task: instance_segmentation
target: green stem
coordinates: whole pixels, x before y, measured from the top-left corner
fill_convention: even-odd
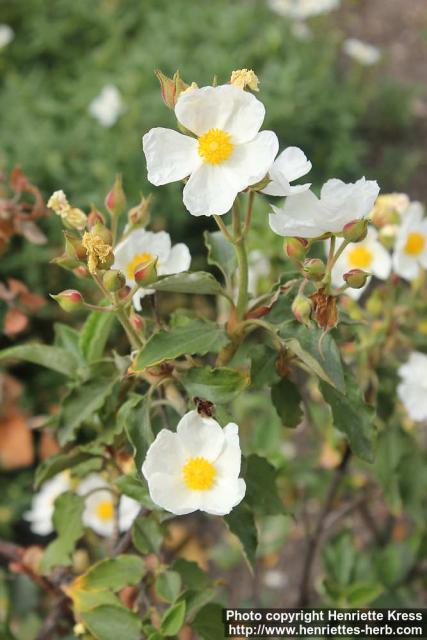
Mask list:
[[[237,304],[237,314],[240,320],[242,319],[247,309],[248,297],[248,265],[245,241],[241,231],[240,205],[237,199],[232,209],[233,225],[235,250],[238,263],[239,273],[239,288]]]
[[[234,244],[235,242],[234,238],[232,236],[229,232],[220,215],[214,215],[214,218],[217,224],[217,225],[221,231],[230,243]]]

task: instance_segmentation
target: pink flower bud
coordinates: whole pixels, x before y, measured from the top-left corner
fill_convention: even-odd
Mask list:
[[[312,304],[309,298],[299,293],[295,298],[292,304],[291,308],[294,315],[298,322],[300,322],[310,327],[310,318],[312,310]]]
[[[289,237],[285,238],[283,247],[285,252],[289,257],[298,261],[302,261],[305,257],[307,251],[309,247],[309,243],[306,239],[295,237]]]
[[[135,281],[142,287],[147,286],[156,281],[158,277],[157,272],[157,258],[154,259],[140,265],[135,269],[134,276]]]
[[[110,270],[106,271],[103,275],[103,284],[107,291],[111,292],[115,292],[123,288],[126,282],[125,276],[118,270]]]
[[[94,206],[93,205],[89,214],[88,213],[87,222],[87,227],[91,230],[94,226],[95,224],[99,223],[104,225],[105,223],[105,219],[99,210]]]
[[[180,94],[187,89],[189,85],[184,82],[180,77],[179,70],[174,74],[173,78],[169,78],[159,70],[155,70],[155,74],[160,83],[162,96],[163,101],[167,107],[174,109],[177,100]]]
[[[133,312],[130,316],[130,321],[134,329],[136,330],[138,334],[143,332],[144,327],[144,323],[143,318],[139,315]]]
[[[64,311],[71,312],[76,311],[84,307],[84,301],[82,296],[80,292],[76,290],[69,289],[63,291],[58,294],[54,295],[51,294],[51,296],[60,306]]]
[[[105,198],[105,205],[107,209],[111,215],[120,215],[124,211],[126,203],[126,197],[123,188],[121,175],[117,174],[112,188]]]
[[[352,288],[357,289],[364,287],[367,281],[369,274],[359,269],[352,269],[343,275],[343,278],[348,285]]]
[[[367,234],[368,222],[366,219],[359,219],[350,222],[345,225],[343,229],[343,235],[344,239],[350,242],[358,242],[364,240]]]
[[[319,281],[324,277],[326,270],[325,265],[323,261],[317,258],[312,258],[304,260],[302,267],[303,273],[306,278],[310,280]]]

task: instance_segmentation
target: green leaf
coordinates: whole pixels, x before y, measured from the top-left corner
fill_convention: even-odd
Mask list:
[[[115,482],[116,487],[118,488],[120,492],[132,498],[138,502],[142,504],[146,503],[148,497],[148,493],[146,485],[139,479],[135,477],[128,475],[121,475]]]
[[[81,330],[79,345],[81,352],[89,364],[101,358],[102,356],[115,319],[114,313],[108,312],[93,311],[88,317]]]
[[[346,435],[352,451],[361,458],[369,462],[373,462],[375,457],[376,430],[374,425],[375,417],[375,409],[365,403],[362,392],[358,383],[347,368],[345,376],[346,380],[347,394],[345,395],[323,382],[320,383],[320,388],[326,402],[330,405],[333,417],[334,426]]]
[[[180,380],[190,396],[197,396],[215,403],[226,403],[231,401],[242,392],[249,383],[248,375],[234,369],[224,367],[222,368],[212,369],[208,367],[196,367],[189,370]]]
[[[166,360],[171,360],[183,355],[191,355],[195,354],[204,355],[209,352],[218,352],[228,341],[225,331],[213,323],[196,320],[185,325],[176,327],[169,331],[160,331],[149,339],[138,355],[134,367],[136,371],[142,370],[148,367],[160,364]]]
[[[150,284],[150,288],[160,291],[189,294],[212,295],[227,295],[223,288],[213,275],[207,272],[185,272],[169,276],[165,276],[154,283]]]
[[[146,396],[142,396],[138,394],[129,394],[128,399],[122,406],[117,415],[117,421],[123,425],[130,443],[133,447],[137,472],[141,474],[141,469],[149,445],[153,442],[154,438],[151,428],[150,414],[149,409],[149,401]]]
[[[55,323],[54,327],[55,337],[55,346],[60,347],[73,354],[82,368],[86,364],[79,347],[80,333],[75,329],[62,323]]]
[[[102,605],[81,613],[83,623],[97,640],[116,640],[120,639],[133,640],[140,640],[141,636],[141,632],[142,622],[138,615],[123,607],[106,605]]]
[[[330,333],[323,335],[321,344],[322,331],[317,328],[308,328],[303,325],[296,326],[287,326],[280,330],[279,334],[284,338],[286,346],[320,378],[339,390],[344,393],[345,391],[345,385],[344,376],[340,354],[335,342]],[[322,344],[320,352],[319,345]]]
[[[134,521],[131,532],[132,540],[135,547],[141,554],[154,553],[159,554],[163,540],[163,534],[161,526],[157,520],[154,513],[147,516],[141,516]]]
[[[276,362],[278,355],[276,350],[263,345],[253,345],[251,352],[251,371],[250,369],[251,386],[261,388],[267,385],[271,385],[280,380],[280,376],[277,372],[276,366]]]
[[[159,574],[155,582],[155,588],[158,596],[166,602],[173,603],[178,597],[181,591],[182,583],[181,578],[179,573],[171,570],[165,571]]]
[[[236,507],[228,515],[224,516],[224,520],[232,533],[237,536],[242,546],[244,555],[252,569],[255,567],[258,538],[253,511],[245,499]]]
[[[35,478],[35,489],[39,488],[42,483],[64,470],[71,468],[92,458],[91,454],[83,452],[75,447],[74,449],[65,453],[60,452],[44,460],[37,468]]]
[[[365,582],[361,582],[352,585],[348,591],[346,597],[349,607],[356,608],[368,605],[379,597],[384,590],[384,588],[379,584]]]
[[[172,566],[172,569],[180,574],[183,583],[186,588],[194,590],[204,590],[210,585],[210,578],[199,566],[196,562],[190,561],[183,558],[178,558]]]
[[[79,588],[83,590],[98,590],[107,589],[115,592],[126,586],[137,584],[141,580],[145,573],[145,565],[143,559],[138,556],[129,554],[127,555],[119,555],[114,558],[102,560],[90,567],[88,571],[79,578]]]
[[[224,633],[223,610],[219,604],[211,603],[201,609],[196,616],[191,627],[196,631],[200,640],[222,640],[225,638]]]
[[[186,603],[186,612],[185,621],[190,624],[200,609],[210,602],[215,598],[217,594],[217,590],[212,588],[206,588],[202,591],[195,591],[187,590],[182,596]]]
[[[85,383],[85,384],[75,388],[71,392],[63,401],[59,418],[60,422],[58,434],[60,444],[64,445],[72,440],[78,428],[87,420],[100,410],[111,393],[114,384],[113,380],[97,379]]]
[[[237,260],[235,251],[233,246],[226,238],[221,231],[217,231],[213,232],[205,231],[203,235],[206,248],[208,249],[208,263],[215,266],[220,269],[226,279],[228,281],[237,268]]]
[[[278,494],[276,483],[276,477],[277,473],[275,469],[266,459],[254,454],[246,458],[246,468],[244,476],[246,483],[246,501],[251,507],[255,513],[266,515],[282,514],[284,510],[283,504]]]
[[[81,519],[84,508],[84,498],[70,492],[62,493],[56,500],[53,518],[53,523],[58,535],[58,537],[48,545],[43,555],[42,564],[42,570],[45,575],[49,574],[52,568],[56,566],[67,566],[71,564],[72,560],[72,556],[77,540],[83,535],[84,531]]]
[[[290,428],[295,428],[300,424],[303,416],[303,412],[300,405],[301,403],[301,396],[297,387],[292,381],[287,378],[283,378],[271,387],[271,399],[283,426]]]
[[[53,370],[66,376],[73,376],[79,367],[79,363],[75,355],[71,352],[59,347],[34,343],[32,344],[18,345],[0,351],[0,361],[17,359],[33,363]]]
[[[162,633],[166,636],[172,636],[176,635],[183,625],[185,618],[186,605],[185,601],[180,601],[170,607],[164,614],[161,621],[161,629]]]

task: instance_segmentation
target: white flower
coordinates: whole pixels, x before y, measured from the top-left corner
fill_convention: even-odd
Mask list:
[[[375,228],[370,227],[366,237],[363,241],[356,243],[351,243],[346,247],[334,266],[331,273],[333,286],[339,287],[344,284],[343,275],[347,272],[353,269],[359,269],[370,273],[381,280],[385,280],[389,277],[391,270],[391,257],[388,252],[378,240],[378,233]],[[347,288],[345,293],[355,299],[358,299],[368,284],[370,278],[364,287],[357,289]]]
[[[194,134],[196,138],[163,128],[152,128],[143,138],[143,148],[146,157],[149,181],[157,186],[180,180],[190,176],[184,188],[183,195],[184,204],[191,214],[197,216],[203,215],[224,214],[230,210],[237,195],[241,191],[264,178],[278,151],[278,139],[272,131],[259,132],[265,113],[264,105],[252,94],[232,85],[223,86],[196,88],[180,95],[175,107],[175,114],[180,124]]]
[[[123,110],[123,104],[121,95],[116,86],[109,84],[104,86],[99,95],[93,99],[88,108],[90,114],[104,127],[110,127],[115,124]]]
[[[297,147],[288,147],[280,154],[274,162],[268,173],[271,181],[261,192],[265,194],[275,196],[288,196],[307,191],[311,185],[310,183],[299,185],[291,186],[291,182],[307,174],[312,169],[312,164],[307,158],[302,150]]]
[[[243,499],[246,489],[245,481],[239,478],[241,462],[241,454],[237,424],[229,423],[223,430],[214,419],[200,416],[196,411],[190,411],[180,420],[175,433],[165,429],[160,432],[148,451],[142,470],[147,481],[151,498],[153,502],[164,509],[177,515],[187,514],[199,510],[216,515],[226,515]]]
[[[258,291],[258,282],[261,278],[270,276],[271,265],[269,261],[260,250],[251,250],[248,255],[248,292],[255,296]]]
[[[268,0],[268,5],[271,10],[282,16],[287,16],[293,19],[300,20],[308,18],[312,16],[328,13],[340,6],[340,0]]]
[[[155,232],[147,231],[141,227],[130,232],[117,246],[114,251],[115,259],[113,267],[123,272],[126,278],[126,283],[130,288],[135,285],[134,273],[137,267],[152,260],[157,258],[157,275],[164,275],[180,273],[189,269],[191,261],[191,256],[188,248],[183,242],[172,246],[170,236],[166,231]],[[148,294],[154,293],[153,289],[140,289],[134,294],[133,301],[136,309],[141,310],[141,298]]]
[[[272,206],[274,213],[269,216],[270,227],[276,233],[283,236],[294,236],[306,238],[318,237],[327,232],[339,233],[347,223],[357,219],[365,218],[371,210],[379,191],[377,181],[366,180],[364,177],[354,183],[347,184],[337,179],[331,179],[324,184],[321,191],[320,200],[311,190],[295,195],[289,196],[282,208]]]
[[[398,371],[402,381],[398,386],[398,395],[405,407],[411,419],[417,421],[423,421],[427,419],[427,355],[419,352],[412,352],[406,364],[402,365]]]
[[[31,523],[30,526],[32,531],[38,535],[47,535],[53,532],[54,529],[52,519],[54,511],[54,504],[57,497],[70,489],[70,480],[68,472],[63,472],[46,481],[41,487],[38,493],[33,496],[31,509],[24,514],[24,518]]]
[[[0,24],[0,49],[6,46],[14,39],[14,35],[15,35],[13,30],[9,25],[5,24]]]
[[[82,520],[84,525],[90,528],[99,535],[107,537],[112,535],[115,531],[116,503],[111,486],[100,475],[93,473],[86,477],[80,484],[77,491],[79,495],[86,496],[85,501],[85,509],[83,513]],[[118,521],[119,531],[122,532],[129,529],[139,512],[141,507],[138,502],[127,496],[123,495],[120,499],[118,507]]]
[[[348,38],[343,43],[342,47],[344,52],[349,56],[361,64],[367,66],[375,65],[381,59],[381,53],[379,49],[373,45],[354,38]]]
[[[422,205],[417,202],[413,202],[408,207],[402,217],[402,222],[397,235],[393,257],[393,268],[397,275],[409,281],[413,280],[417,278],[422,268],[427,269],[427,220],[424,216],[424,210]]]

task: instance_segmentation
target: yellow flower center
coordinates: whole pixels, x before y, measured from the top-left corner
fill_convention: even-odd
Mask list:
[[[133,258],[128,264],[126,269],[128,278],[133,280],[135,272],[138,266],[142,265],[154,259],[154,257],[151,253],[147,252],[136,254]]]
[[[114,509],[112,500],[105,500],[100,502],[96,506],[96,514],[99,519],[103,521],[108,521],[112,519],[114,514]]]
[[[217,473],[215,467],[203,457],[199,456],[194,458],[190,458],[182,469],[185,484],[189,489],[196,490],[208,490],[213,486],[216,474]]]
[[[218,164],[223,162],[228,159],[232,152],[234,147],[230,139],[230,134],[219,129],[209,129],[209,130],[198,138],[198,152],[205,162],[209,164]]]
[[[405,253],[414,256],[418,256],[423,250],[425,246],[426,241],[425,236],[418,232],[412,232],[408,234],[408,235],[404,249]]]
[[[362,246],[357,246],[350,250],[348,256],[348,262],[352,267],[361,269],[369,267],[373,259],[372,253],[366,246],[360,245]]]

